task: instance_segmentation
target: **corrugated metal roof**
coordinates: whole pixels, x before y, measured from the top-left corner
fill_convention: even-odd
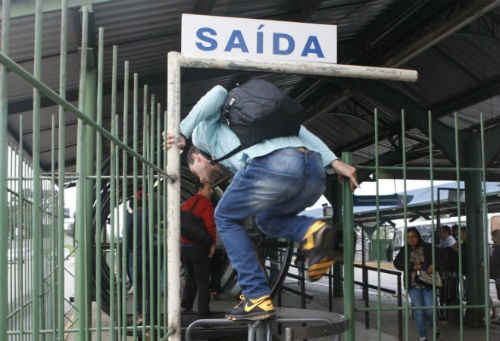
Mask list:
[[[139,74],[141,97],[143,84],[148,84],[150,93],[154,93],[158,102],[164,109],[166,98],[166,58],[168,51],[180,50],[181,13],[190,13],[338,25],[338,47],[340,62],[379,66],[407,49],[410,56],[400,67],[419,70],[419,79],[417,83],[377,82],[394,90],[394,95],[381,101],[362,89],[368,81],[267,73],[231,72],[216,70],[186,69],[183,74],[182,93],[182,114],[186,115],[203,93],[216,84],[231,86],[236,81],[254,74],[270,80],[306,105],[309,129],[317,134],[337,153],[347,150],[352,151],[357,163],[373,160],[373,109],[378,109],[379,129],[382,135],[379,152],[388,152],[394,147],[388,139],[397,140],[399,134],[401,103],[409,99],[419,110],[413,110],[407,115],[417,115],[426,121],[428,109],[434,111],[440,123],[453,128],[453,112],[458,112],[459,129],[471,129],[478,126],[480,111],[489,130],[499,125],[500,70],[499,17],[499,1],[493,1],[459,3],[449,0],[439,2],[382,0],[368,1],[331,0],[298,2],[289,0],[269,1],[265,0],[245,1],[241,0],[205,1],[124,0],[92,4],[90,25],[96,36],[100,26],[104,29],[105,58],[104,67],[104,125],[109,128],[112,50],[115,44],[118,48],[118,113],[122,113],[123,65],[127,59],[130,64],[130,72]],[[9,74],[9,128],[13,137],[20,136],[18,117],[23,115],[24,145],[27,151],[31,151],[31,106],[32,88],[17,76]],[[43,58],[42,81],[58,92],[59,72],[60,11],[51,11],[43,15]],[[30,15],[11,19],[9,56],[29,71],[33,71],[34,21]],[[72,8],[69,13],[67,73],[67,98],[77,105],[80,62],[79,46],[81,18],[78,8]],[[58,107],[46,100],[42,106],[42,149],[49,148],[51,119]],[[68,169],[73,168],[76,127],[74,115],[68,115]],[[412,139],[408,143],[409,148],[420,148],[427,135],[417,136],[410,125]],[[456,18],[466,12],[475,20],[464,28]],[[49,154],[43,154],[42,161],[44,169],[50,164]],[[411,164],[427,163],[426,157],[421,156]],[[450,163],[445,159],[438,159],[435,164]],[[442,158],[442,153],[436,152],[436,157]]]

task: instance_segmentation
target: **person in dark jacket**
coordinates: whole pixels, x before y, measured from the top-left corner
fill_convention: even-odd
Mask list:
[[[136,266],[135,270],[132,274],[134,289],[134,295],[132,299],[136,302],[137,319],[136,324],[140,326],[154,325],[157,318],[154,313],[158,300],[158,284],[159,280],[158,275],[159,260],[157,255],[161,253],[161,248],[160,243],[155,242],[158,226],[150,226],[150,220],[147,214],[147,207],[143,207],[143,202],[149,201],[148,194],[140,190],[137,193],[137,209],[129,214],[126,221],[127,247],[128,251],[132,256],[131,263],[136,256]],[[150,336],[150,330],[145,331],[146,341]],[[136,246],[134,251],[134,239]],[[143,307],[143,300],[145,304]]]
[[[500,228],[491,232],[493,243],[491,250],[490,259],[490,278],[494,280],[495,282],[496,291],[498,300],[500,301]]]
[[[435,270],[432,261],[432,246],[423,240],[419,232],[416,228],[412,227],[407,229],[407,244],[401,248],[393,263],[398,270],[405,272],[405,277],[410,276],[407,278],[408,286],[408,291],[411,301],[413,307],[430,307],[434,306],[435,301],[432,287],[417,282],[417,276],[420,272],[425,271],[431,275]],[[434,310],[430,308],[415,310],[415,319],[420,339],[420,341],[427,341],[427,334],[426,317],[432,324],[434,320]],[[435,330],[436,338],[439,338],[439,329],[437,324]],[[405,254],[407,251],[407,262],[405,262]]]
[[[186,212],[192,210],[192,214],[204,220],[205,227],[212,238],[213,243],[210,248],[200,245],[181,236],[181,258],[184,269],[185,279],[185,284],[181,304],[181,312],[185,312],[192,309],[196,295],[198,295],[197,313],[199,318],[209,318],[210,284],[209,280],[210,260],[214,253],[216,241],[216,226],[214,218],[214,206],[210,200],[213,190],[210,183],[199,183],[197,187],[199,191],[182,205],[181,209]]]

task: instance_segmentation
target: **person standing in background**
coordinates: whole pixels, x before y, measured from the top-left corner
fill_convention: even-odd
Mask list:
[[[407,244],[401,248],[393,263],[396,269],[401,271],[405,271],[405,276],[408,275],[408,291],[411,301],[412,307],[432,307],[435,301],[432,287],[422,284],[417,281],[417,274],[422,271],[432,274],[436,270],[432,263],[432,246],[423,240],[418,230],[411,226],[407,231]],[[434,320],[434,310],[430,308],[414,310],[415,320],[417,327],[420,341],[428,341],[426,319],[432,324]],[[441,335],[437,324],[434,332],[437,340]],[[405,248],[407,248],[407,257],[408,263],[405,263]]]
[[[210,200],[213,190],[210,183],[199,183],[195,186],[198,190],[196,194],[185,202],[180,208],[186,212],[191,211],[192,214],[204,220],[205,227],[212,238],[213,243],[208,250],[205,246],[199,245],[181,236],[181,260],[184,268],[185,280],[185,284],[181,302],[181,312],[185,312],[191,310],[196,296],[198,296],[198,301],[197,312],[200,319],[209,317],[210,313],[209,307],[210,295],[210,284],[209,279],[210,259],[213,255],[215,249],[216,233],[216,226],[214,218],[214,206]]]
[[[490,278],[495,281],[496,292],[497,294],[497,298],[500,302],[500,229],[494,229],[492,225],[491,235],[493,243],[490,254]],[[498,307],[495,311],[498,312]]]
[[[214,253],[210,260],[210,287],[212,298],[217,301],[220,297],[220,294],[222,290],[221,285],[221,280],[223,272],[224,266],[224,261],[226,257],[225,250],[220,237],[219,233],[217,233],[216,244]]]

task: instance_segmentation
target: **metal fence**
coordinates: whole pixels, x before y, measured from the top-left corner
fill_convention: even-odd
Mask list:
[[[152,300],[161,297],[162,278],[154,273],[166,274],[164,222],[166,174],[163,170],[165,157],[161,147],[161,133],[167,115],[146,86],[139,88],[138,74],[130,74],[128,61],[122,67],[117,64],[118,47],[113,48],[111,96],[111,130],[106,130],[102,123],[103,99],[103,86],[104,29],[99,30],[97,67],[88,66],[88,6],[82,6],[81,58],[78,108],[65,99],[68,0],[61,3],[60,73],[59,94],[40,81],[41,56],[42,1],[36,1],[35,25],[34,70],[32,74],[9,58],[9,17],[10,1],[2,1],[2,47],[0,55],[1,100],[1,121],[0,138],[2,142],[0,179],[2,191],[1,218],[0,243],[0,317],[0,339],[19,340],[62,340],[67,338],[112,340],[145,334],[148,328],[153,340],[167,335],[165,299]],[[33,87],[32,154],[30,161],[23,159],[23,120],[19,121],[20,143],[11,142],[7,128],[8,108],[8,72],[14,72]],[[51,166],[48,173],[40,170],[40,99],[43,95],[59,105],[59,112],[52,116]],[[65,124],[69,114],[78,117],[77,172],[67,172],[65,160]],[[64,228],[65,186],[77,187],[74,236]],[[129,297],[127,284],[133,280],[143,283],[143,296],[136,291]],[[124,86],[124,112],[116,112],[118,86]],[[137,211],[139,206],[148,214],[149,220],[139,221],[128,210]],[[143,257],[138,256],[138,239],[155,246],[147,249]],[[68,282],[75,283],[74,296],[66,294]],[[118,84],[117,69],[123,67],[124,83]],[[127,217],[133,226],[133,235],[125,233]],[[133,276],[127,276],[129,252],[132,260],[130,265]],[[153,270],[146,259],[158,259]],[[140,200],[135,194],[140,191],[144,194]],[[140,315],[145,320],[138,324]],[[139,112],[140,100],[143,110]]]
[[[41,1],[37,1],[34,70],[32,74],[9,58],[9,0],[3,0],[2,43],[0,55],[0,159],[0,187],[3,199],[0,207],[0,256],[0,339],[19,340],[62,340],[67,338],[107,340],[124,339],[150,333],[153,340],[165,338],[180,339],[179,218],[179,196],[188,196],[190,189],[181,189],[179,154],[175,148],[163,151],[161,133],[165,129],[178,131],[179,117],[180,67],[241,69],[316,75],[390,79],[397,76],[405,80],[415,80],[414,74],[384,73],[384,69],[355,67],[338,68],[322,64],[298,65],[291,63],[274,64],[187,58],[177,53],[169,54],[168,103],[169,118],[146,85],[139,89],[139,74],[130,74],[128,61],[122,67],[117,64],[118,47],[113,47],[112,70],[104,69],[104,27],[99,30],[96,68],[88,68],[88,6],[82,6],[82,37],[78,108],[65,99],[67,1],[62,0],[61,23],[59,94],[40,81],[41,59]],[[9,86],[7,72],[15,73],[33,87],[32,160],[24,159],[22,142],[25,136],[19,136],[20,144],[9,140],[7,127]],[[345,239],[344,293],[345,297],[344,313],[350,320],[346,339],[355,340],[354,311],[375,312],[379,331],[385,310],[402,311],[406,332],[405,339],[409,341],[408,326],[414,309],[407,298],[400,307],[384,307],[381,300],[369,308],[355,308],[353,236],[347,232]],[[50,172],[40,170],[40,96],[45,96],[59,105],[59,113],[52,118],[52,160]],[[65,161],[65,125],[68,114],[78,117],[77,160],[76,173],[67,173]],[[76,213],[74,238],[68,247],[68,231],[64,229],[65,186],[76,185]],[[467,303],[469,308],[479,310],[486,316],[489,310],[486,266],[472,285],[485,288]],[[105,71],[113,73],[111,85],[111,130],[103,128],[103,75]],[[355,227],[351,193],[344,189],[344,225]],[[74,299],[64,294],[68,273],[75,276]],[[429,130],[429,180],[433,181],[432,126]],[[405,166],[405,113],[402,111],[401,144],[402,161]],[[484,234],[473,236],[473,245],[487,245],[487,226],[483,225]],[[116,112],[117,89],[123,85],[123,113]],[[378,118],[374,112],[375,155],[378,155]],[[485,164],[464,170],[484,176]],[[487,203],[485,191],[481,192],[482,183],[479,179],[479,202]],[[129,295],[129,281],[143,288]],[[118,84],[117,69],[123,67],[124,83]],[[446,308],[464,310],[464,301]],[[132,235],[124,233],[128,219],[132,225]],[[460,166],[442,170],[456,172],[459,182]],[[378,297],[382,295],[380,278],[376,284]],[[149,246],[140,256],[140,241]],[[141,219],[134,218],[141,206],[144,213]],[[487,263],[487,250],[483,247],[481,258]],[[479,151],[484,151],[483,126]],[[74,256],[74,269],[69,269],[68,260]],[[377,159],[373,172],[383,170]],[[344,161],[351,162],[349,153],[344,153]],[[405,180],[407,167],[401,166],[401,171]],[[22,118],[19,123],[19,132],[24,131]],[[459,324],[461,331],[465,323],[461,316]],[[380,216],[376,214],[377,226],[381,226]],[[458,204],[458,216],[463,215]],[[460,259],[459,272],[464,267]],[[486,330],[491,325],[486,318]],[[144,110],[139,113],[139,102]],[[132,271],[127,275],[129,264]]]

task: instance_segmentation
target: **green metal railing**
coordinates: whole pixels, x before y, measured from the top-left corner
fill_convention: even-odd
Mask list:
[[[7,304],[0,304],[0,339],[62,340],[68,338],[87,340],[93,335],[98,339],[125,339],[128,334],[135,336],[149,329],[152,337],[157,340],[166,335],[165,303],[152,302],[149,307],[144,303],[152,301],[143,294],[142,311],[137,310],[137,292],[132,293],[133,313],[127,306],[127,236],[124,232],[127,215],[127,201],[137,210],[138,201],[135,195],[141,188],[148,198],[143,200],[143,207],[156,218],[148,221],[147,232],[143,230],[143,240],[158,238],[158,254],[148,256],[159,259],[157,272],[166,273],[165,254],[162,247],[164,238],[164,219],[160,213],[166,203],[164,197],[166,180],[173,178],[163,171],[165,157],[161,147],[161,132],[167,117],[146,85],[143,90],[143,119],[139,122],[139,77],[134,73],[132,95],[129,94],[129,62],[124,64],[124,106],[122,114],[117,112],[118,67],[118,48],[113,46],[111,122],[111,132],[103,127],[103,92],[104,29],[99,29],[97,70],[87,64],[88,5],[82,7],[81,59],[78,108],[65,99],[66,91],[67,1],[62,0],[61,6],[60,75],[59,94],[40,81],[42,43],[42,1],[36,1],[35,24],[34,71],[32,75],[9,57],[9,21],[10,1],[2,1],[2,47],[0,55],[1,94],[0,102],[2,127],[0,134],[5,150],[1,154],[0,180],[4,198],[1,207],[2,226],[10,226],[1,230],[0,261],[4,270],[0,272],[0,299]],[[8,82],[7,71],[14,72],[33,87],[33,151],[29,164],[24,158],[22,116],[20,122],[19,145],[9,140],[7,126]],[[52,116],[51,160],[50,171],[43,173],[40,166],[40,99],[42,95],[51,99],[59,108],[58,117]],[[78,119],[77,168],[75,173],[67,172],[65,163],[66,115],[76,115]],[[64,229],[65,185],[76,184],[76,205],[75,236],[70,236]],[[147,266],[145,258],[138,264],[138,222],[135,218],[133,241],[133,273],[137,274],[138,268]],[[139,314],[157,317],[148,326],[135,323]],[[67,282],[74,282],[74,301],[64,292]],[[162,277],[154,277],[157,297],[165,301],[160,291]],[[69,258],[65,254],[69,237],[75,237]],[[135,275],[135,280],[152,285],[152,280],[145,275],[140,278]],[[129,101],[133,102],[133,124],[129,125]],[[74,257],[74,269],[66,262]],[[110,315],[107,320],[102,311]],[[129,135],[134,142],[130,146]]]

